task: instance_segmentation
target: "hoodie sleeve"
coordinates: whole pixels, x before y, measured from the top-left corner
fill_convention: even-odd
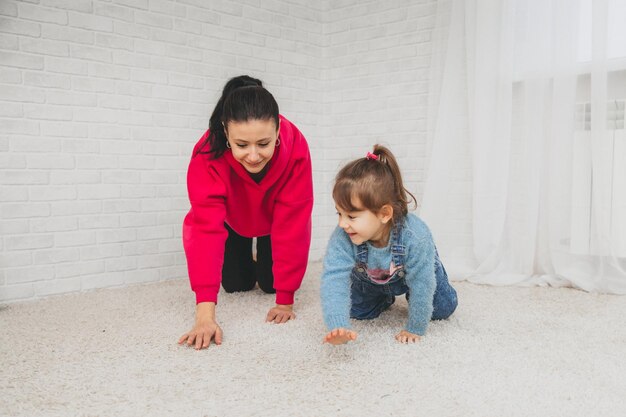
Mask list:
[[[312,167],[309,150],[304,138],[296,128],[293,134],[299,136],[293,139],[302,148],[298,151],[302,156],[296,160],[290,172],[284,174],[290,176],[278,195],[275,204],[274,213],[271,230],[271,239],[273,262],[274,286],[276,290],[276,304],[293,304],[295,291],[299,289],[307,267],[311,236],[311,216],[313,204]]]
[[[206,155],[196,153],[194,148],[194,155],[191,160],[187,175],[187,185],[191,208],[183,223],[183,243],[187,259],[188,271],[191,287],[196,295],[196,302],[217,302],[217,296],[221,280],[225,244],[228,234],[224,225],[226,213],[225,207],[226,191],[226,186],[215,169],[206,163]]]

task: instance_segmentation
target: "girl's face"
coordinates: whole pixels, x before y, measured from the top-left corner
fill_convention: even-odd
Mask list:
[[[255,119],[242,122],[229,121],[225,127],[226,136],[234,158],[243,165],[246,170],[251,173],[257,173],[263,170],[274,154],[280,126],[276,126],[274,120],[261,120]]]
[[[347,211],[336,206],[338,217],[338,224],[350,238],[353,244],[359,245],[369,240],[374,246],[381,247],[385,247],[388,242],[393,208],[389,205],[384,205],[377,214],[365,208],[354,211]],[[353,201],[353,207],[362,207],[359,200],[356,205]]]

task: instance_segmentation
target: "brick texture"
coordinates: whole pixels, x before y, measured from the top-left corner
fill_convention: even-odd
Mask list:
[[[119,0],[114,2],[94,0],[57,0],[25,1],[3,0],[0,12],[0,222],[0,303],[90,289],[185,277],[186,271],[181,240],[181,223],[189,206],[186,197],[185,173],[192,146],[203,133],[222,86],[228,78],[244,73],[261,78],[280,104],[281,113],[297,124],[309,141],[313,159],[316,199],[311,260],[320,260],[336,218],[329,191],[334,174],[345,161],[362,155],[376,142],[388,144],[399,157],[409,188],[419,196],[423,187],[430,31],[434,23],[435,1],[362,1],[354,0],[310,2],[304,0],[228,1]]]

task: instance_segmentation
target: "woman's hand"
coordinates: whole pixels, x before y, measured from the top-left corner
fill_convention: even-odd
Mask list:
[[[215,319],[215,303],[211,302],[207,302],[203,303],[199,303],[196,308],[196,319],[193,328],[188,332],[181,336],[178,342],[179,345],[185,343],[189,346],[195,345],[196,350],[202,349],[208,347],[213,339],[216,345],[221,345],[222,341],[222,330],[217,323]]]
[[[334,345],[344,344],[348,342],[353,341],[357,339],[357,333],[351,330],[342,328],[335,328],[324,337],[323,343],[328,343]]]
[[[295,319],[297,317],[293,311],[293,305],[283,305],[277,304],[276,306],[271,308],[267,314],[266,318],[266,322],[272,322],[277,324],[286,323],[287,321]]]
[[[395,338],[398,342],[406,344],[408,343],[412,343],[419,342],[421,337],[419,335],[411,333],[405,330],[403,330],[395,336]]]

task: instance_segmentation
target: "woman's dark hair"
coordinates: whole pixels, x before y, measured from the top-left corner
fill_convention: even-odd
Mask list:
[[[277,129],[279,125],[279,110],[278,105],[271,93],[264,88],[261,80],[246,75],[242,75],[230,79],[223,88],[222,94],[215,107],[209,121],[209,135],[198,149],[198,153],[208,153],[212,159],[219,158],[227,150],[225,128],[230,121],[243,122],[250,120],[273,120]]]
[[[389,149],[380,145],[374,145],[373,152],[374,157],[360,158],[349,163],[338,172],[332,194],[334,200],[338,207],[347,211],[359,211],[365,209],[377,214],[386,203],[393,207],[393,224],[397,224],[402,218],[408,214],[408,204],[411,198],[417,204],[414,195],[404,188],[400,169],[395,158]],[[360,207],[355,206],[355,197],[360,203]]]

